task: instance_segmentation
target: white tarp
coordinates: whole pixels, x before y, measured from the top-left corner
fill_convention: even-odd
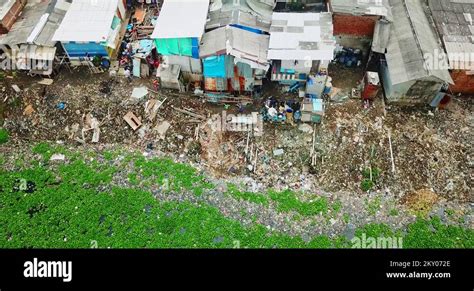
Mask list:
[[[68,41],[87,42],[103,42],[107,41],[110,32],[113,19],[118,8],[118,2],[123,0],[99,0],[95,1],[87,0],[74,0],[68,10],[60,26],[53,37],[53,41],[70,42]]]
[[[200,38],[204,32],[209,6],[209,0],[164,0],[164,2],[153,33],[151,37],[154,39],[171,38],[182,38],[195,37]]]

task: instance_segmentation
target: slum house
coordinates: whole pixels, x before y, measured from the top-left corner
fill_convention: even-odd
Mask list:
[[[299,82],[305,82],[310,74],[321,75],[327,76],[328,65],[334,57],[334,52],[336,44],[333,34],[332,18],[330,13],[274,13],[270,33],[270,39],[268,53],[268,59],[272,61],[272,65],[271,80],[280,82],[280,84],[289,85],[293,85]]]
[[[227,26],[205,33],[200,44],[200,56],[202,59],[204,70],[205,91],[218,92],[252,92],[257,88],[262,87],[262,80],[265,76],[269,68],[269,63],[267,59],[267,52],[269,41],[269,36],[230,26]]]
[[[376,24],[380,21],[391,22],[392,18],[391,8],[387,0],[330,0],[328,2],[329,11],[333,13],[334,34],[336,37],[338,44],[344,47],[348,47],[362,50],[366,55],[369,51]]]
[[[163,55],[164,63],[160,64],[158,71],[159,75],[163,74],[169,76],[174,76],[176,73],[167,73],[166,71],[171,69],[175,72],[180,71],[185,79],[198,82],[202,80],[202,66],[199,57],[199,43],[204,32],[209,8],[209,0],[165,0],[157,20],[155,28],[151,36],[155,43],[158,52]],[[180,66],[177,68],[173,69],[172,65]]]
[[[50,75],[53,73],[54,63],[57,51],[61,51],[61,47],[57,45],[57,42],[52,40],[53,35],[63,19],[69,6],[65,1],[55,0],[50,0],[46,1],[30,1],[25,7],[21,15],[17,20],[8,33],[0,36],[0,45],[2,45],[8,58],[9,70],[22,70],[27,71],[31,74]]]
[[[8,32],[11,28],[22,11],[28,0],[0,0],[0,34],[4,34]]]
[[[275,5],[273,0],[266,1],[248,0],[241,0],[236,2],[235,0],[216,0],[211,2],[208,18],[206,25],[206,31],[229,25],[257,33],[269,33],[271,22],[271,16]]]
[[[450,86],[451,93],[457,93],[474,94],[474,32],[473,28],[474,12],[474,1],[462,0],[430,0],[428,1],[434,23],[441,38],[448,57],[451,76],[455,84]]]
[[[424,104],[431,102],[438,94],[445,84],[452,84],[453,82],[447,69],[434,69],[426,66],[425,59],[426,55],[432,55],[441,50],[438,38],[424,11],[422,0],[390,0],[394,20],[391,26],[390,36],[386,50],[385,59],[381,65],[381,77],[386,97],[389,102],[393,102],[411,104],[419,103]]]
[[[75,66],[80,65],[87,65],[93,67],[92,60],[98,59],[104,62],[114,57],[118,50],[121,42],[121,32],[123,23],[126,19],[126,15],[125,0],[102,0],[98,1],[82,0],[74,0],[67,12],[61,24],[54,35],[53,40],[61,43],[70,61],[71,65]]]

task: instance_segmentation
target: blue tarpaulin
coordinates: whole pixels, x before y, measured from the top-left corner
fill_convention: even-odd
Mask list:
[[[225,56],[210,56],[212,57],[205,58],[203,61],[203,69],[204,69],[203,73],[205,77],[224,77],[226,76],[225,67]]]
[[[258,34],[263,34],[263,31],[261,30],[249,27],[237,24],[230,24],[231,27],[235,27],[241,29]]]
[[[222,55],[218,56],[213,56],[203,59],[203,74],[205,77],[218,78],[230,78],[234,76],[233,71],[233,62],[231,57],[226,55]]]
[[[105,46],[99,43],[83,43],[67,42],[69,43],[64,43],[64,48],[66,51],[69,57],[84,57],[87,55],[90,57],[100,56],[101,57],[108,56]]]
[[[143,53],[143,54],[147,55],[152,51],[153,47],[153,41],[149,39],[142,39],[144,40],[140,40],[139,43],[140,47],[139,52]]]

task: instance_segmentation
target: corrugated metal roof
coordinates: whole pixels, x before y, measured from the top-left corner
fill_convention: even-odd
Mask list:
[[[388,0],[331,0],[330,3],[333,13],[340,13],[356,15],[367,15],[382,16],[390,20],[393,19],[390,5]]]
[[[391,26],[390,38],[387,49],[386,58],[392,84],[398,84],[417,79],[433,76],[441,80],[449,83],[453,83],[448,70],[429,70],[425,65],[425,58],[426,54],[435,55],[437,50],[438,54],[443,51],[439,44],[437,36],[429,22],[424,10],[421,0],[390,0],[394,21]]]
[[[54,9],[52,13],[49,16],[48,20],[46,24],[36,38],[34,42],[35,44],[53,46],[56,42],[52,40],[54,35],[56,31],[59,27],[63,18],[65,17],[66,11],[57,9]]]
[[[61,24],[53,36],[53,40],[57,41],[66,42],[74,41],[81,42],[105,42],[110,34],[112,22],[118,7],[118,0],[99,0],[95,1],[87,0],[74,0],[68,10]]]
[[[268,58],[274,60],[333,60],[334,54],[336,43],[333,33],[332,15],[329,13],[274,13],[270,33],[270,40]]]
[[[232,24],[236,24],[252,28],[258,29],[265,32],[269,32],[270,26],[271,21],[249,13],[236,9],[237,10],[225,11],[227,12],[219,11],[214,11],[209,13],[208,21],[206,25],[206,30],[209,30],[217,28],[226,26]]]
[[[200,50],[200,57],[203,58],[216,55],[228,54],[240,59],[249,61],[254,63],[253,68],[269,69],[268,68],[269,63],[267,57],[267,52],[269,40],[269,35],[258,34],[237,28],[228,26],[205,33],[201,41]]]
[[[430,9],[439,34],[443,40],[449,59],[451,66],[455,65],[462,66],[462,68],[471,68],[474,64],[474,60],[470,54],[474,54],[474,0],[428,0]]]
[[[238,10],[258,17],[262,19],[263,21],[270,22],[275,4],[272,0],[213,0],[210,6],[210,12],[228,12]]]

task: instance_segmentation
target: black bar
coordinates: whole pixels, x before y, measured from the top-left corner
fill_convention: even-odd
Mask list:
[[[52,290],[94,290],[102,287],[109,291],[112,287],[122,287],[126,284],[139,284],[135,286],[174,287],[208,288],[213,286],[223,290],[238,287],[248,289],[249,286],[278,287],[289,283],[292,291],[304,286],[320,286],[309,290],[339,290],[322,286],[363,286],[362,290],[386,290],[393,287],[422,286],[431,290],[473,290],[473,250],[241,250],[104,250],[92,249],[90,250],[0,250],[0,291],[23,290],[28,287]],[[67,283],[60,278],[25,278],[23,274],[25,269],[24,263],[35,258],[41,261],[72,261],[72,281]],[[387,279],[387,273],[406,272],[449,274],[450,278]],[[421,265],[417,267],[390,267],[390,261],[403,262],[420,261]],[[438,262],[438,266],[422,266],[426,262]],[[221,286],[221,281],[227,282]]]

